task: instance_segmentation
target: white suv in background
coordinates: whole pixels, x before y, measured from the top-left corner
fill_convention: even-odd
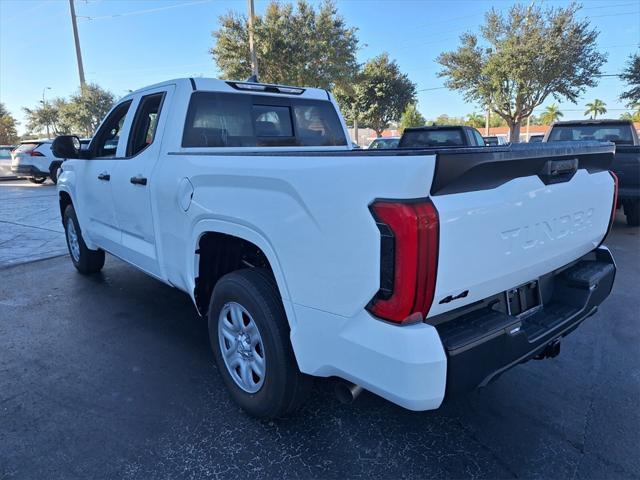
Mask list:
[[[52,140],[46,139],[41,140],[29,140],[21,142],[11,153],[12,158],[11,167],[11,171],[18,176],[27,176],[30,182],[40,184],[45,182],[48,176],[53,183],[57,183],[57,171],[63,161],[54,157],[51,151]]]

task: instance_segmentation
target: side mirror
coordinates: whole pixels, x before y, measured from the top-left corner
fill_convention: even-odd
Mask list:
[[[80,140],[77,136],[69,135],[62,135],[55,138],[52,144],[51,148],[53,155],[57,158],[71,159],[80,158]]]

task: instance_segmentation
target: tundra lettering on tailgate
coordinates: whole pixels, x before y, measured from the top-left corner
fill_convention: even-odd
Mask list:
[[[516,249],[528,250],[539,245],[543,245],[548,241],[558,240],[590,227],[592,226],[592,216],[595,209],[591,208],[586,211],[582,210],[532,224],[506,230],[500,233],[501,237],[506,243],[505,255],[509,255]]]

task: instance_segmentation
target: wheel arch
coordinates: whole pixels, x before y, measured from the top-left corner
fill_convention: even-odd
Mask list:
[[[73,201],[71,196],[68,192],[64,190],[60,190],[59,193],[59,206],[60,210],[61,218],[64,222],[64,212],[68,205],[73,205]]]
[[[221,276],[232,271],[253,266],[267,268],[271,271],[283,303],[289,324],[292,329],[296,321],[291,303],[284,273],[275,250],[265,236],[250,227],[220,220],[204,220],[199,222],[192,236],[190,261],[189,270],[190,292],[195,305],[201,315],[205,315],[213,288]]]

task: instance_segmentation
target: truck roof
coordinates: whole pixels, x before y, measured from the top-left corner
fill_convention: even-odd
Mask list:
[[[212,78],[190,77],[167,80],[153,85],[147,86],[132,92],[125,97],[167,85],[186,85],[196,91],[242,92],[256,94],[276,94],[285,96],[289,96],[323,100],[330,100],[329,92],[323,89],[310,87],[292,86],[245,81],[233,80],[223,80]]]
[[[633,125],[633,122],[628,120],[616,119],[587,119],[585,120],[578,120],[558,121],[554,122],[551,126],[572,125],[595,125],[618,124],[622,124]]]
[[[459,129],[472,128],[472,127],[461,125],[432,125],[428,126],[412,127],[407,127],[404,131],[425,131],[438,130]]]

